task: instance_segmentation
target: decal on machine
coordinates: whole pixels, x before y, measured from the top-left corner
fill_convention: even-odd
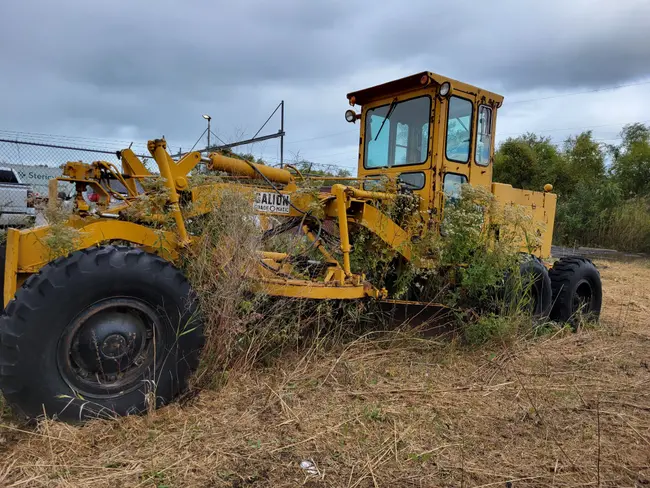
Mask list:
[[[256,192],[255,196],[254,209],[259,212],[289,214],[290,212],[290,196],[273,192]]]

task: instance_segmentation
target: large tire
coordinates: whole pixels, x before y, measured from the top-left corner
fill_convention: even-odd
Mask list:
[[[3,395],[16,411],[30,418],[45,414],[69,421],[134,414],[168,403],[186,388],[189,376],[197,366],[203,341],[203,327],[197,315],[197,303],[188,282],[180,271],[164,259],[136,248],[105,246],[78,251],[53,261],[27,280],[0,317],[0,385]]]
[[[519,269],[519,277],[509,277],[506,284],[506,306],[509,311],[525,309],[532,317],[538,319],[544,319],[548,317],[551,311],[552,303],[552,292],[551,283],[547,269],[540,260],[533,256],[526,256],[525,260],[521,262]]]
[[[551,318],[556,321],[569,323],[575,326],[580,317],[593,321],[598,319],[602,305],[602,284],[599,272],[590,259],[579,257],[570,257],[557,260],[549,273],[553,291],[553,308],[551,314]]]

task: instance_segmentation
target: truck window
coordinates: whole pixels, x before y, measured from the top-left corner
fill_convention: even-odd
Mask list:
[[[428,154],[431,105],[431,97],[423,96],[412,99],[393,103],[369,109],[366,115],[364,163],[366,169],[421,164],[427,160]]]
[[[0,168],[0,183],[19,183],[19,182],[14,172],[10,169],[4,168]]]
[[[446,142],[446,156],[448,160],[465,163],[467,163],[469,159],[471,143],[471,125],[473,106],[471,101],[458,97],[452,96],[449,101]]]
[[[478,113],[476,144],[476,149],[475,158],[476,164],[483,166],[488,166],[490,162],[491,145],[492,137],[492,109],[484,105],[480,105]]]

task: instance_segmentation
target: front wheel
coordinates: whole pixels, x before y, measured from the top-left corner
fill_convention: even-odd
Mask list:
[[[600,314],[602,303],[602,285],[599,272],[591,260],[579,257],[562,258],[555,263],[549,273],[553,291],[553,308],[551,314],[551,318],[558,321],[570,323],[575,326],[581,317],[590,320],[597,320]]]
[[[169,402],[186,388],[189,376],[198,364],[198,357],[203,341],[203,329],[197,314],[197,305],[189,284],[181,272],[164,259],[136,248],[105,246],[75,252],[65,258],[59,258],[28,279],[0,318],[0,386],[7,401],[20,413],[32,418],[44,414],[69,421],[134,414]]]

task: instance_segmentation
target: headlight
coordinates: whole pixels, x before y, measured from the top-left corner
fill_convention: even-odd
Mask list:
[[[350,109],[345,112],[345,118],[347,122],[351,123],[355,123],[357,119],[357,115],[355,111]]]
[[[445,82],[440,85],[439,91],[439,95],[443,97],[446,97],[450,92],[451,86],[449,82]]]

